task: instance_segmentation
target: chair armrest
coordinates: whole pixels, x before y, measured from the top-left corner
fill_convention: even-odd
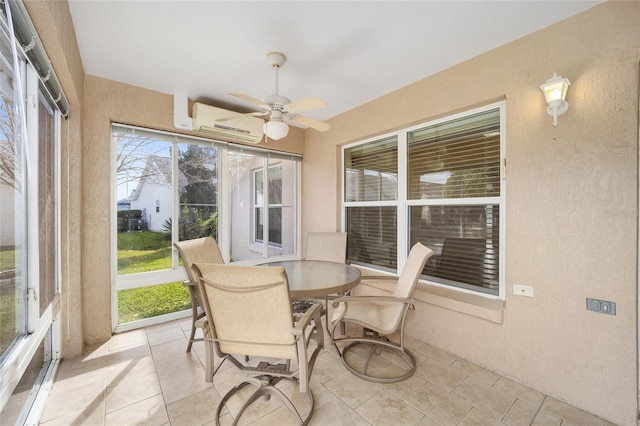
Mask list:
[[[293,335],[298,336],[303,335],[304,331],[310,323],[313,318],[319,321],[323,312],[323,306],[320,304],[313,304],[303,315],[295,324],[292,331]]]
[[[415,302],[415,298],[402,298],[391,296],[347,296],[334,299],[333,303],[333,307],[337,308],[341,302],[342,303],[349,304],[347,303],[370,302],[402,303],[405,304]]]

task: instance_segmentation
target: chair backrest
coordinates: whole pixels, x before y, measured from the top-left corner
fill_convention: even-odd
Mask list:
[[[307,236],[307,240],[305,254],[305,259],[310,260],[321,260],[339,263],[346,263],[347,232],[310,232]]]
[[[432,250],[420,243],[416,243],[411,249],[405,264],[401,272],[395,289],[393,294],[395,297],[406,298],[411,297],[414,291],[420,276],[427,261],[434,253]]]
[[[216,241],[211,237],[197,238],[199,239],[186,240],[174,243],[174,245],[178,251],[187,272],[189,276],[189,280],[196,285],[197,280],[192,269],[192,265],[197,262],[206,263],[225,264]]]
[[[199,275],[198,284],[202,296],[202,303],[209,321],[210,330],[219,353],[228,354],[235,354],[276,358],[297,359],[296,340],[292,333],[293,325],[293,312],[286,273],[283,267],[220,265],[205,263],[194,263],[194,272]]]

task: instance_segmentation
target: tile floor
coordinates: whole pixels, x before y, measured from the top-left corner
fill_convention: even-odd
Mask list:
[[[238,370],[229,363],[224,363],[212,384],[204,381],[204,344],[198,341],[190,354],[185,352],[190,321],[186,319],[115,335],[104,344],[88,349],[84,357],[63,361],[41,420],[41,425],[213,425],[216,406],[226,390],[239,381]],[[419,363],[415,375],[401,383],[382,385],[364,381],[347,372],[330,344],[319,357],[310,382],[315,399],[315,410],[310,425],[504,425],[607,426],[611,424],[581,410],[419,341],[410,340],[409,344]],[[244,424],[265,425],[290,425],[293,419],[286,409],[272,400],[268,402],[259,401],[242,419]],[[231,414],[225,410],[220,423],[232,424]],[[300,394],[292,392],[297,401]]]

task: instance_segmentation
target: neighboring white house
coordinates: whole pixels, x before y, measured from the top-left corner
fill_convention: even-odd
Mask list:
[[[166,220],[170,219],[172,211],[172,193],[171,158],[154,156],[149,156],[143,174],[136,187],[128,198],[124,200],[120,200],[118,203],[129,202],[129,209],[134,210],[141,210],[143,219],[146,223],[146,229],[153,231],[164,231],[163,225]],[[178,178],[180,190],[184,188],[186,184],[186,179],[181,172]]]
[[[15,246],[15,225],[16,227],[14,209],[10,208],[0,209],[0,247],[11,247]],[[12,206],[16,205],[14,198],[16,195],[14,188],[8,184],[4,183],[0,183],[0,205],[5,206]]]

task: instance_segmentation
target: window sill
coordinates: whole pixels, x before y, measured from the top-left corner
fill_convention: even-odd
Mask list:
[[[501,300],[441,287],[421,281],[417,287],[413,297],[419,301],[456,312],[472,316],[498,324],[503,324],[503,315],[505,308],[505,302]],[[366,290],[370,289],[376,292],[392,293],[396,281],[392,279],[386,280],[382,279],[368,280],[364,275],[361,284]],[[373,275],[369,269],[363,272],[367,275]]]

